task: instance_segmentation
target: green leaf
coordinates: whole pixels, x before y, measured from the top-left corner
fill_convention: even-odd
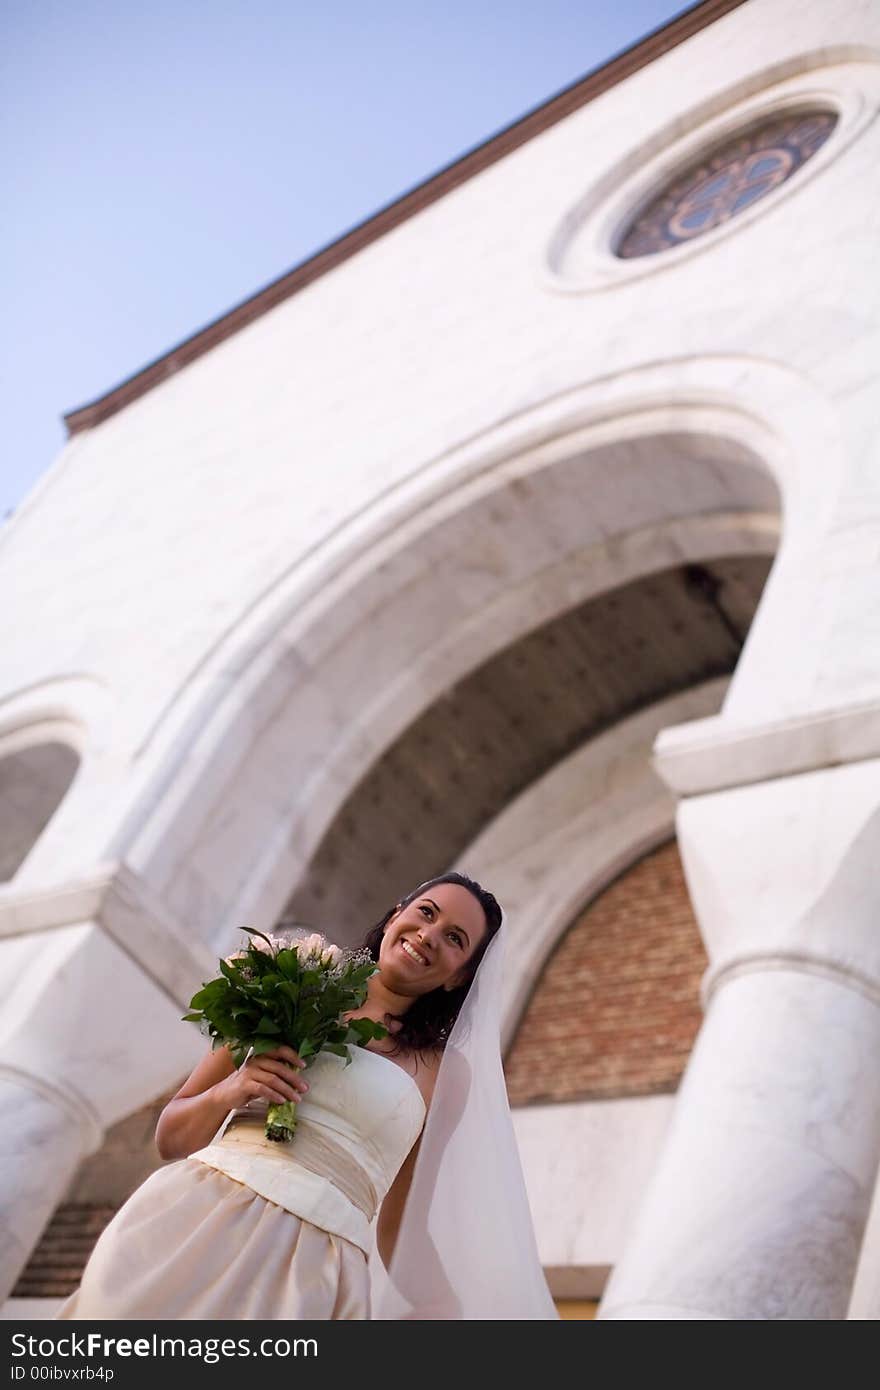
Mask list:
[[[243,927],[242,930],[252,937],[258,937],[267,943],[274,955],[274,947],[269,937],[256,929],[248,927]]]
[[[312,1002],[300,1008],[298,1015],[298,1025],[304,1035],[310,1034],[313,1030],[317,1028],[321,1021],[320,1014]]]
[[[378,968],[371,961],[342,971],[313,963],[305,971],[295,951],[287,947],[265,952],[251,939],[244,954],[231,962],[220,962],[218,977],[205,983],[193,1000],[185,1020],[202,1025],[216,1047],[226,1044],[240,1064],[251,1046],[257,1056],[276,1049],[281,1041],[295,1047],[305,1062],[325,1048],[351,1062],[351,1046],[387,1036],[387,1028],[368,1019],[345,1020],[345,1015],[360,1008],[367,994],[367,982]],[[248,928],[247,935],[270,944],[264,933]]]
[[[192,997],[189,1007],[193,1009],[200,1009],[220,998],[225,992],[228,986],[225,980],[220,979],[212,981],[206,985]]]
[[[367,980],[375,973],[376,969],[375,963],[370,962],[352,970],[346,982],[349,987],[357,987],[366,984]]]
[[[384,1025],[366,1017],[349,1020],[348,1024],[349,1030],[359,1042],[364,1043],[371,1040],[387,1037],[389,1031]]]
[[[286,948],[279,951],[276,961],[277,967],[288,980],[297,980],[300,974],[300,965],[299,958],[295,950]]]
[[[182,1021],[197,1022],[201,1022],[203,1018],[203,1013],[200,1011],[186,1014],[182,1017]]]

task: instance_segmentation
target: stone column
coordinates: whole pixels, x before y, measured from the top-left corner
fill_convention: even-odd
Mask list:
[[[624,1255],[603,1297],[599,1316],[606,1319],[845,1319],[880,1157],[880,1094],[875,1079],[880,1047],[880,881],[880,760],[869,760],[691,797],[679,806],[678,830],[689,886],[711,962],[705,983],[706,1017],[679,1093],[668,1139]]]
[[[847,1317],[852,1320],[880,1320],[880,1172],[878,1172],[871,1211],[867,1224]]]
[[[189,952],[154,932],[145,914],[115,912],[111,925],[121,938],[130,933],[152,966],[150,975],[95,919],[50,928],[46,920],[61,915],[67,901],[62,893],[17,900],[9,889],[4,902],[0,897],[0,929],[9,932],[0,946],[0,1106],[0,1301],[9,1294],[35,1243],[67,1189],[80,1161],[99,1147],[105,1129],[183,1078],[206,1049],[199,1032],[179,1021],[187,1000],[200,982]],[[68,906],[75,911],[82,894],[71,892]],[[163,989],[155,978],[163,970],[169,982]]]
[[[0,1302],[8,1297],[35,1244],[70,1183],[81,1160],[99,1147],[103,1132],[91,1108],[68,1090],[54,1089],[40,1078],[0,1067],[0,1190],[4,1195],[0,1217]]]

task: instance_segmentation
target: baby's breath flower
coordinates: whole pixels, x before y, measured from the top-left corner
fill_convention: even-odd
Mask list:
[[[345,953],[345,963],[354,967],[362,966],[372,962],[372,958],[369,949],[365,947],[354,950],[347,950]]]

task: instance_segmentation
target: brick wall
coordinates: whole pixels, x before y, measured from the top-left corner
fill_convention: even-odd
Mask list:
[[[512,1105],[591,1098],[603,1099],[676,1090],[700,1022],[699,983],[707,961],[687,894],[677,846],[673,841],[648,855],[622,875],[585,909],[561,941],[536,985],[504,1064]]]

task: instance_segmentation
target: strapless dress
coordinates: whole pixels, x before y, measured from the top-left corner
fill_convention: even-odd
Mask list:
[[[298,1106],[298,1125],[293,1141],[276,1144],[263,1136],[265,1106],[236,1112],[223,1132],[208,1146],[153,1173],[114,1216],[91,1254],[80,1286],[55,1316],[69,1320],[138,1319],[360,1319],[369,1317],[368,1256],[377,1209],[424,1126],[425,1104],[414,1079],[389,1057],[356,1046],[350,1064],[331,1053],[321,1053],[306,1070],[311,1089]]]

